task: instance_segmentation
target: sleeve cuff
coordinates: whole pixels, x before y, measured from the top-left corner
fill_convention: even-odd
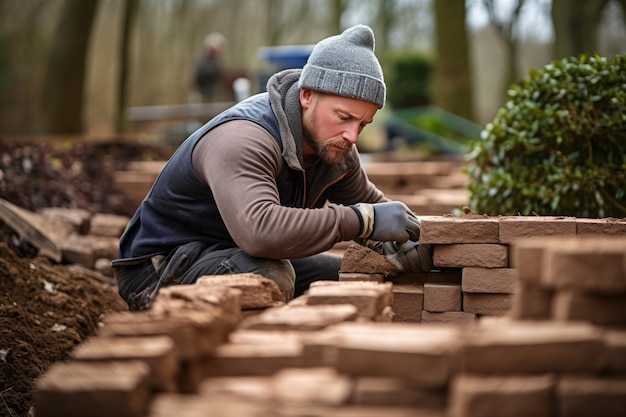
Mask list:
[[[361,238],[367,238],[371,235],[373,231],[374,219],[374,210],[372,204],[359,203],[358,204],[351,206],[357,213],[359,215],[361,223],[361,233],[356,237]]]

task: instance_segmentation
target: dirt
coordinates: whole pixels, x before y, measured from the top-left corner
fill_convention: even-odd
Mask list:
[[[109,312],[128,310],[113,286],[103,284],[64,265],[53,264],[47,259],[33,257],[35,252],[13,232],[9,225],[0,224],[0,416],[23,417],[34,415],[33,385],[37,378],[55,362],[67,360],[73,348],[87,338],[95,334],[103,315]],[[4,137],[0,141],[0,197],[33,212],[44,207],[69,207],[80,208],[93,212],[132,215],[136,206],[113,187],[113,171],[124,169],[128,162],[137,160],[166,159],[172,153],[170,148],[116,140],[91,143],[7,141]]]

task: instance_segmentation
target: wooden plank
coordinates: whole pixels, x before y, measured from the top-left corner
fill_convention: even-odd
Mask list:
[[[52,219],[37,213],[26,210],[0,198],[0,220],[15,231],[24,240],[38,249],[38,255],[46,257],[57,263],[62,262],[62,254],[61,247],[66,238],[74,231],[74,227],[70,224],[57,220]]]

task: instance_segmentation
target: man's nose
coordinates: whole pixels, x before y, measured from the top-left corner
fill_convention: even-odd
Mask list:
[[[358,140],[359,132],[359,128],[357,127],[355,128],[349,128],[344,131],[343,136],[344,140],[345,140],[353,144],[356,144]]]

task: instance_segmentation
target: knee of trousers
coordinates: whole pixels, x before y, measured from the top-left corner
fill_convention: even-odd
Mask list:
[[[261,275],[275,282],[281,291],[286,301],[290,300],[294,297],[295,285],[295,271],[291,263],[287,260],[271,260],[266,263],[264,270]]]

